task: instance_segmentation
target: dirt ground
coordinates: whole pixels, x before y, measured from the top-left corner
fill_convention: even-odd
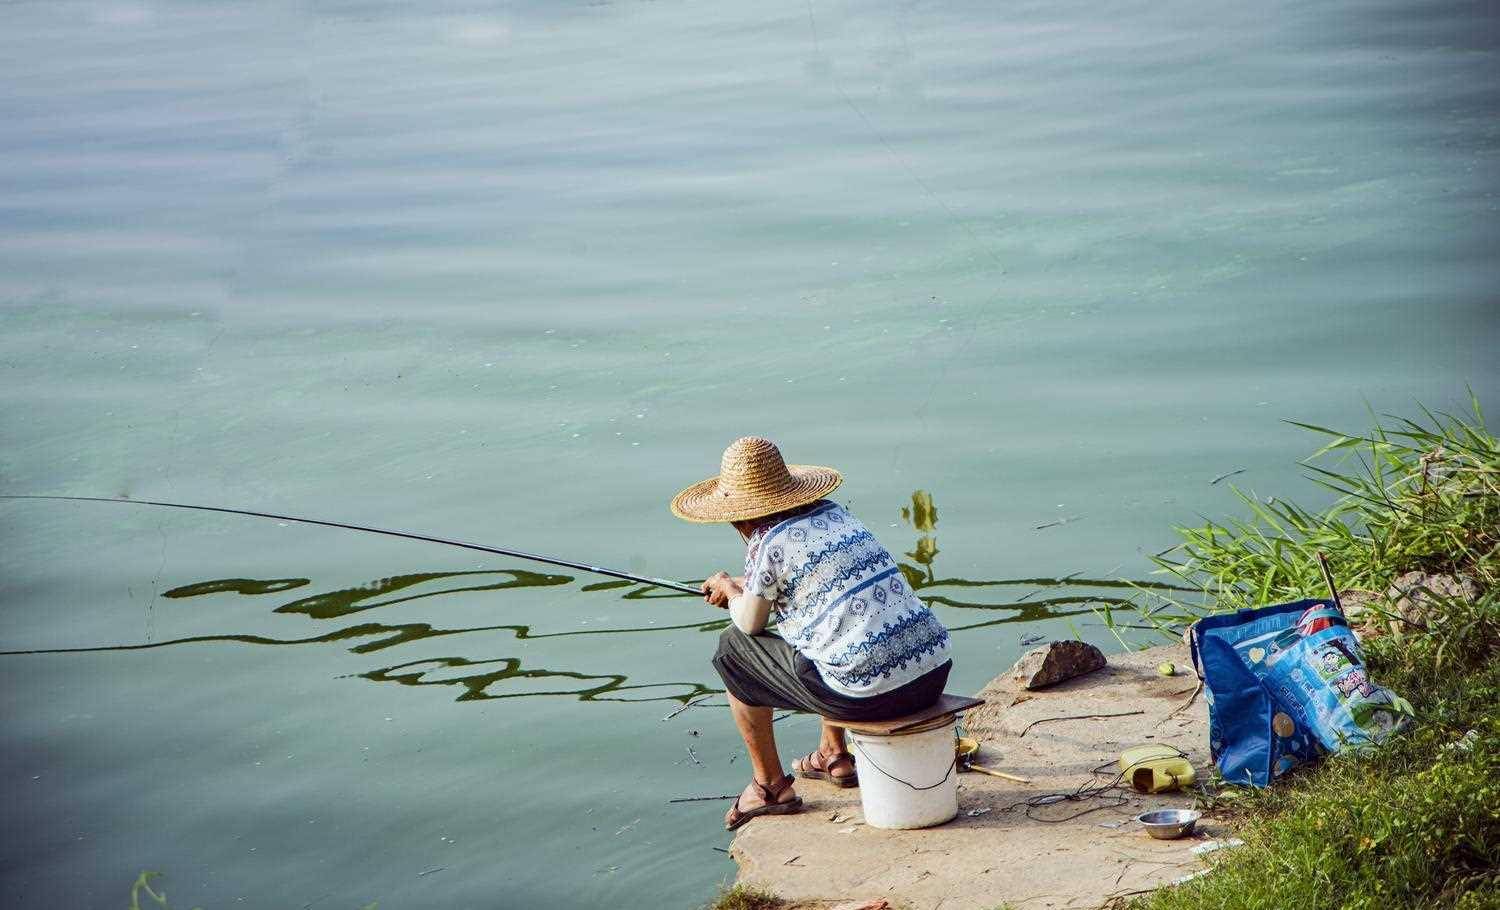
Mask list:
[[[808,808],[800,815],[755,819],[735,836],[730,853],[740,866],[738,881],[754,883],[804,907],[856,906],[881,898],[911,910],[989,910],[1005,903],[1022,910],[1099,907],[1205,868],[1189,848],[1231,832],[1209,816],[1200,821],[1198,837],[1174,841],[1153,840],[1132,819],[1149,809],[1191,806],[1191,798],[1178,794],[1143,796],[1129,791],[1126,804],[1107,808],[1104,801],[1061,801],[1029,808],[1018,804],[1029,797],[1074,790],[1091,781],[1108,782],[1091,771],[1104,764],[1111,775],[1121,749],[1159,742],[1184,750],[1201,775],[1209,768],[1206,707],[1182,646],[1165,646],[1141,652],[1110,656],[1108,668],[1040,692],[1017,691],[1001,676],[979,693],[988,703],[965,717],[964,729],[983,744],[975,761],[1031,780],[1027,785],[969,772],[959,776],[959,817],[940,827],[910,831],[881,830],[863,824],[858,790],[842,790],[818,781],[798,781],[797,788]],[[1156,667],[1165,660],[1175,662],[1179,676],[1161,677]],[[1049,718],[1141,712],[1124,716],[1063,720]]]

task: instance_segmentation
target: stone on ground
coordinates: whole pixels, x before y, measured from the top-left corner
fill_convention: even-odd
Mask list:
[[[1011,680],[1029,690],[1041,689],[1104,668],[1107,663],[1105,656],[1097,647],[1080,641],[1070,640],[1052,642],[1028,652],[1019,659],[1009,672]]]
[[[1441,574],[1412,571],[1404,574],[1393,582],[1386,595],[1393,604],[1395,613],[1408,623],[1421,627],[1430,626],[1443,612],[1438,598],[1474,601],[1478,595],[1477,588],[1472,579]]]

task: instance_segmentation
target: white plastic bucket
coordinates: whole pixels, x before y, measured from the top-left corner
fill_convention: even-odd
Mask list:
[[[947,822],[958,814],[954,719],[941,727],[917,733],[897,735],[875,735],[850,731],[856,761],[865,822],[874,827],[889,829],[908,829],[929,827]]]

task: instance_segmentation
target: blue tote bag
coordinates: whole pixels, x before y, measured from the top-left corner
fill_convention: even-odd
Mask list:
[[[1411,715],[1410,705],[1389,690],[1375,685],[1368,677],[1359,643],[1340,610],[1329,600],[1306,600],[1208,617],[1196,622],[1191,639],[1192,654],[1210,709],[1210,750],[1222,776],[1228,781],[1261,787],[1295,767],[1327,753],[1376,744],[1404,727]]]

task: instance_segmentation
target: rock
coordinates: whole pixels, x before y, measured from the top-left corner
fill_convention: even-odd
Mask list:
[[[1348,589],[1340,592],[1339,599],[1345,615],[1356,637],[1363,641],[1382,636],[1390,631],[1386,617],[1392,607],[1382,593],[1359,589]]]
[[[1390,608],[1380,593],[1361,589],[1349,589],[1339,593],[1339,602],[1350,625],[1356,627],[1379,622],[1381,617],[1377,610],[1384,610]]]
[[[1028,689],[1039,689],[1101,669],[1106,666],[1105,656],[1097,647],[1080,641],[1071,640],[1050,642],[1023,655],[1009,671],[1008,678]]]
[[[1461,599],[1471,601],[1477,598],[1478,590],[1471,578],[1413,571],[1398,577],[1385,594],[1393,606],[1393,611],[1406,623],[1419,627],[1427,627],[1440,623],[1444,617],[1439,613],[1444,608],[1441,599]]]

